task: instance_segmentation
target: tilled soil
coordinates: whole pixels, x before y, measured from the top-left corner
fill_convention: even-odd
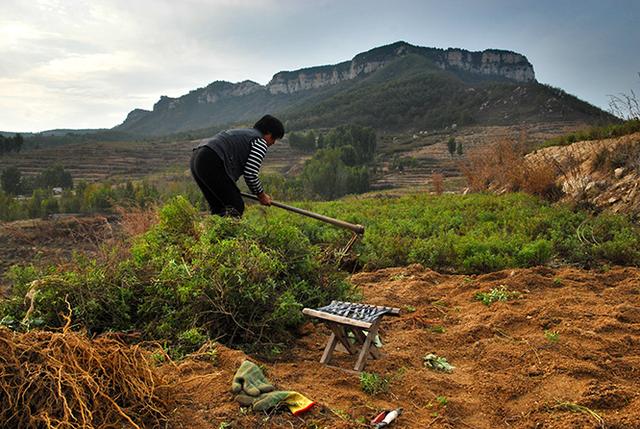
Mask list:
[[[385,317],[381,330],[383,358],[368,361],[365,370],[390,379],[389,392],[372,396],[362,391],[358,374],[351,371],[356,357],[335,351],[331,367],[318,363],[329,333],[323,325],[305,324],[300,339],[271,362],[249,357],[263,365],[269,378],[279,389],[299,391],[319,404],[300,419],[283,410],[269,415],[242,410],[228,391],[234,373],[246,355],[242,352],[219,345],[216,365],[190,359],[178,366],[163,367],[177,383],[177,394],[183,404],[173,413],[174,428],[362,428],[379,410],[403,407],[404,413],[391,428],[640,428],[640,268],[614,268],[606,272],[587,271],[571,268],[554,269],[543,267],[502,271],[479,276],[445,275],[414,265],[355,274],[351,281],[362,289],[363,302],[401,307],[401,317]],[[101,243],[120,234],[106,218],[11,223],[2,225],[0,236],[0,272],[13,262],[64,263],[73,251],[98,252]],[[475,299],[475,294],[503,286],[521,293],[520,298],[487,306]],[[430,352],[442,356],[456,367],[452,373],[437,372],[423,367],[423,357]]]
[[[6,278],[6,271],[14,264],[25,265],[31,263],[44,266],[67,263],[75,252],[79,252],[93,257],[99,252],[102,245],[109,240],[120,236],[120,230],[114,216],[97,216],[83,217],[61,216],[56,219],[37,219],[9,222],[0,222],[0,294],[9,287],[9,282]]]
[[[403,308],[401,317],[386,317],[382,325],[383,358],[368,361],[365,370],[390,379],[389,392],[372,396],[361,391],[359,376],[351,371],[356,357],[335,351],[331,367],[318,363],[329,331],[324,326],[309,324],[303,328],[304,335],[274,362],[255,360],[264,366],[268,378],[281,389],[298,391],[319,403],[313,410],[300,418],[291,416],[287,411],[268,415],[241,410],[228,390],[234,373],[246,354],[218,345],[218,364],[187,361],[176,372],[184,402],[174,416],[175,426],[186,428],[361,428],[380,410],[402,407],[404,412],[391,428],[608,428],[640,429],[640,270],[635,268],[614,268],[607,272],[586,271],[572,268],[552,269],[543,267],[502,271],[478,276],[444,275],[413,265],[356,274],[351,280],[363,290],[364,302]],[[519,298],[486,306],[474,298],[476,294],[503,286],[522,294]],[[450,374],[424,368],[423,356],[430,352],[445,357],[455,368]]]

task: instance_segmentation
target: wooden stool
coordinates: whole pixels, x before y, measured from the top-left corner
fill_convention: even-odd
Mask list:
[[[327,325],[332,332],[326,345],[320,363],[328,364],[336,347],[340,343],[349,354],[359,354],[354,370],[362,371],[369,355],[375,359],[380,358],[380,352],[374,341],[377,334],[383,315],[399,316],[400,312],[399,308],[388,307],[337,301],[333,301],[330,305],[316,309],[303,308],[303,314],[317,318]],[[352,333],[355,344],[351,343],[349,333]]]

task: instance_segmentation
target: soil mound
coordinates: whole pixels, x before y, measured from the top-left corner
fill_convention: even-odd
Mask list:
[[[564,200],[610,211],[640,215],[639,185],[640,181],[640,132],[616,138],[588,141],[580,141],[567,146],[554,146],[539,150],[526,156],[527,162],[537,165],[550,165],[556,170],[556,183],[564,193]]]

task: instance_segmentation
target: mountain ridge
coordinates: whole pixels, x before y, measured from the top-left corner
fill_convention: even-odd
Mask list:
[[[265,86],[249,80],[234,83],[223,81],[216,81],[176,98],[163,96],[153,105],[153,110],[135,109],[130,112],[124,122],[113,129],[117,130],[150,135],[186,131],[205,128],[227,123],[249,122],[268,112],[296,117],[293,107],[303,110],[311,117],[317,116],[313,107],[332,97],[339,97],[335,89],[360,85],[373,75],[385,75],[387,82],[372,83],[371,93],[375,92],[376,87],[397,80],[396,76],[383,73],[386,68],[400,63],[426,78],[422,85],[438,84],[445,79],[458,94],[463,85],[466,90],[491,82],[507,85],[522,85],[535,87],[540,84],[536,81],[533,66],[524,55],[507,50],[489,49],[474,52],[458,48],[433,48],[416,46],[400,41],[357,54],[350,60],[331,65],[324,65],[277,72]],[[322,123],[309,123],[305,120],[305,126],[331,126],[343,119],[324,116]],[[447,94],[435,93],[432,87],[432,91],[422,91],[425,97],[434,96],[433,103]],[[605,117],[606,113],[592,106],[595,110],[585,116]],[[428,77],[437,75],[442,79],[430,83]],[[448,115],[447,120],[454,120],[456,115]],[[582,105],[578,110],[590,110]],[[399,107],[394,114],[402,114]],[[412,105],[405,105],[406,109],[412,109]],[[420,81],[413,85],[420,88]],[[469,104],[459,97],[462,104]],[[479,104],[473,108],[482,110]],[[458,79],[454,84],[450,79]],[[366,99],[362,104],[366,107]]]

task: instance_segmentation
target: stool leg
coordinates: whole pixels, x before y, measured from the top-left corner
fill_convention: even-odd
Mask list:
[[[348,337],[347,331],[343,326],[331,323],[332,324],[327,324],[336,336],[337,340],[345,347],[349,354],[356,354],[357,350],[351,343]]]
[[[364,344],[366,337],[361,329],[351,329],[354,334],[359,344]],[[375,359],[379,359],[381,355],[380,352],[375,344],[375,342],[372,343],[372,344],[369,350],[371,354],[371,356]],[[375,341],[375,336],[374,338],[373,342]]]
[[[335,334],[333,333],[332,333],[327,343],[320,361],[320,363],[326,364],[330,362],[332,355],[333,352],[336,346],[338,341]]]
[[[370,352],[370,347],[377,333],[380,321],[381,320],[377,320],[369,329],[369,331],[358,357],[358,359],[354,368],[357,371],[362,371],[364,367],[367,358]]]

